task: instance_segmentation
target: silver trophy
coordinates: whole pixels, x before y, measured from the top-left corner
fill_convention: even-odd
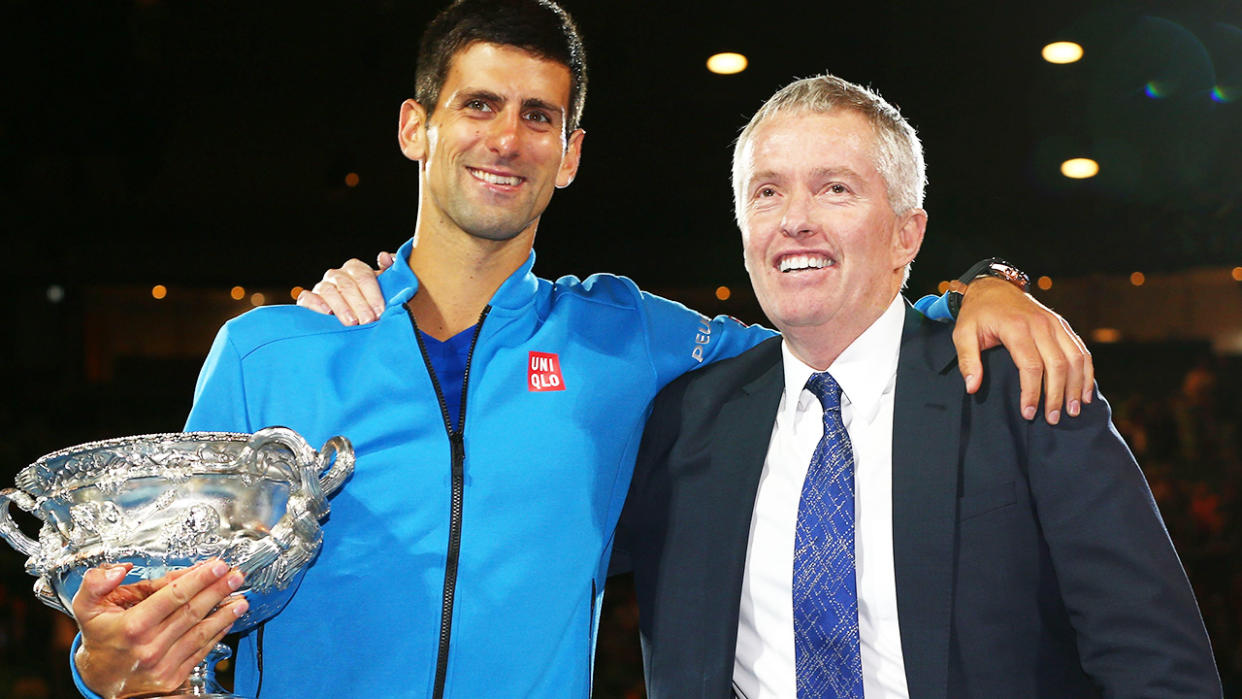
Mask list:
[[[272,427],[250,434],[205,432],[144,435],[89,443],[50,453],[18,473],[15,489],[0,490],[0,535],[27,558],[26,571],[37,578],[34,591],[42,602],[71,616],[71,602],[87,570],[101,564],[132,563],[124,583],[155,578],[214,556],[245,573],[245,583],[232,595],[245,595],[250,610],[233,624],[233,631],[246,631],[278,613],[289,600],[322,543],[321,522],[329,512],[328,496],[337,490],[353,471],[354,455],[348,439],[334,436],[317,453],[298,433],[284,427]],[[228,648],[220,643],[173,696],[230,697],[214,680],[214,665],[228,655]],[[37,543],[19,530],[10,513],[9,502],[43,521]]]

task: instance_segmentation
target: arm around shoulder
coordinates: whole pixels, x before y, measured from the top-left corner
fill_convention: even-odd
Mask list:
[[[715,362],[737,356],[776,334],[773,330],[757,325],[750,325],[730,316],[720,315],[710,318],[679,303],[659,296],[639,291],[640,303],[644,313],[651,359],[661,387],[687,372]]]

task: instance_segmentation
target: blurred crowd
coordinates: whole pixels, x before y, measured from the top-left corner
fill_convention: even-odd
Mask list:
[[[1139,460],[1199,601],[1228,697],[1242,696],[1242,517],[1239,494],[1242,483],[1242,402],[1238,398],[1242,382],[1242,362],[1204,356],[1184,373],[1179,388],[1171,395],[1147,395],[1137,386],[1114,401],[1114,421]]]
[[[1115,346],[1094,348],[1101,385],[1114,409],[1114,421],[1142,466],[1197,595],[1214,646],[1227,697],[1242,696],[1242,520],[1239,497],[1242,472],[1242,357],[1216,357],[1201,346],[1149,347]],[[40,604],[31,593],[32,579],[23,572],[24,558],[2,545],[0,552],[0,699],[47,699],[76,696],[66,665],[75,627],[68,618]],[[604,609],[596,663],[596,698],[629,699],[644,696],[637,637],[638,616],[629,579],[611,580]],[[2,486],[10,486],[17,467],[38,457],[44,451],[26,451],[37,443],[46,451],[94,438],[156,430],[146,415],[137,425],[113,422],[117,413],[108,410],[109,419],[63,431],[47,422],[35,405],[20,411],[12,404],[3,407],[0,455],[6,461]],[[18,513],[19,524],[32,536],[36,530],[35,520]],[[108,386],[95,389],[108,394]],[[80,429],[84,437],[71,436]]]

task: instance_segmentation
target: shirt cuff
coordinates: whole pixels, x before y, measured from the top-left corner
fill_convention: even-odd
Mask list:
[[[931,295],[924,296],[913,304],[914,308],[930,319],[940,321],[950,322],[954,320],[948,304],[948,291],[944,294],[939,296]]]
[[[80,693],[87,699],[104,699],[94,692],[86,686],[78,671],[74,660],[77,652],[81,644],[81,635],[79,632],[75,637],[70,649],[70,668],[73,681]]]

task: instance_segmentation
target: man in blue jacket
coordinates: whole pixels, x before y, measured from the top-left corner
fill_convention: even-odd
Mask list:
[[[466,0],[448,7],[429,27],[421,44],[415,99],[402,104],[398,141],[405,156],[421,165],[416,236],[399,250],[396,264],[379,278],[383,299],[376,323],[343,327],[334,318],[291,307],[261,308],[225,324],[203,369],[186,429],[252,431],[271,424],[289,425],[315,444],[339,433],[353,440],[359,459],[355,474],[333,501],[323,551],[285,611],[241,640],[236,666],[237,691],[265,696],[587,696],[602,585],[649,403],[663,386],[691,369],[744,351],[772,334],[722,317],[711,320],[612,275],[544,280],[532,274],[534,231],[555,189],[573,182],[585,135],[579,127],[587,76],[581,42],[570,18],[551,2],[532,0]],[[144,586],[144,600],[130,607],[112,600],[123,569],[91,571],[73,605],[82,633],[73,655],[83,693],[122,696],[171,690],[227,629],[241,603],[215,608],[241,581],[235,571],[210,563]],[[1033,365],[1051,348],[1048,398],[1075,413],[1090,359],[1059,319],[1001,281],[973,286],[961,324],[969,366],[978,367],[977,347],[1001,335],[1027,350]],[[1039,372],[1025,375],[1037,395]]]

